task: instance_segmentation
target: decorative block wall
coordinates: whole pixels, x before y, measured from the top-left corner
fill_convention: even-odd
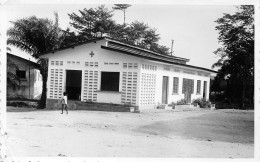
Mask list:
[[[122,79],[122,92],[121,101],[123,104],[126,103],[131,103],[132,105],[136,105],[137,89],[137,81],[138,73],[136,72],[123,72]]]
[[[57,99],[62,98],[63,90],[63,80],[64,70],[62,69],[51,69],[50,72],[50,88],[49,97],[53,99]]]
[[[63,66],[63,61],[51,61],[51,66]]]
[[[138,69],[138,63],[123,63],[123,69]]]
[[[141,76],[141,84],[140,101],[140,106],[149,105],[154,105],[155,103],[155,97],[156,81],[156,74],[144,73],[142,73]]]
[[[141,71],[142,69],[141,77],[141,81],[140,79],[141,84],[139,100],[139,104],[140,106],[155,105],[155,98],[156,80],[156,76],[157,66],[153,65],[146,64],[142,64]]]
[[[80,65],[80,61],[67,61],[67,64],[71,65],[69,64],[74,65]]]
[[[142,64],[142,68],[143,70],[156,71],[157,69],[157,67],[153,65]]]
[[[83,93],[83,101],[91,100],[92,101],[96,102],[97,100],[97,91],[96,93],[98,86],[98,71],[88,70],[84,70],[84,76]],[[93,64],[93,66],[97,65],[98,64]]]
[[[98,62],[85,62],[85,66],[90,67],[98,67]]]

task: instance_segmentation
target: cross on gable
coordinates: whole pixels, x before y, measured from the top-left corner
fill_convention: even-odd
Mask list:
[[[91,55],[92,58],[94,54],[92,50],[91,53],[88,55]]]

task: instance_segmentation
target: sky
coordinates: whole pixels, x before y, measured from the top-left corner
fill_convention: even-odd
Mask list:
[[[191,59],[187,64],[211,69],[212,64],[216,62],[219,58],[213,53],[217,48],[222,46],[218,41],[218,31],[214,30],[217,25],[215,21],[223,16],[223,13],[227,13],[234,14],[237,10],[234,5],[186,5],[164,4],[147,4],[132,4],[132,6],[127,9],[126,16],[126,23],[137,21],[146,23],[149,27],[157,29],[157,31],[160,35],[160,39],[159,44],[166,46],[171,48],[171,41],[174,40],[173,50],[175,56]],[[54,20],[54,12],[56,11],[59,16],[59,23],[63,29],[71,26],[69,24],[70,20],[67,14],[74,12],[78,14],[78,10],[81,10],[85,8],[94,8],[102,4],[99,4],[48,4],[23,4],[11,3],[12,1],[4,5],[6,13],[6,26],[11,28],[11,23],[8,21],[14,21],[20,18],[28,17],[34,15],[40,18],[49,18]],[[114,15],[113,19],[118,23],[123,23],[123,11],[113,11]],[[113,5],[104,3],[108,9],[112,9]]]

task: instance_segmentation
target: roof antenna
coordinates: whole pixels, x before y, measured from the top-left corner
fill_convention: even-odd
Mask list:
[[[173,55],[173,46],[174,40],[172,40],[171,48],[171,52],[170,53],[172,57]]]

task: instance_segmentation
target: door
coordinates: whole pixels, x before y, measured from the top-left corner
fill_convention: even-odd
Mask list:
[[[66,91],[68,95],[68,99],[73,100],[80,100],[81,90],[82,75],[82,71],[78,70],[67,70],[66,73]]]
[[[194,92],[194,80],[192,79],[183,78],[183,83],[182,92],[184,95],[184,99],[187,103],[191,103],[191,94],[195,93]]]
[[[191,103],[191,93],[184,93],[184,99],[187,103]]]
[[[203,92],[203,98],[206,99],[207,89],[207,81],[204,81]]]
[[[163,76],[163,81],[162,85],[163,83],[162,88],[162,104],[168,104],[168,79],[169,81],[168,76]]]

